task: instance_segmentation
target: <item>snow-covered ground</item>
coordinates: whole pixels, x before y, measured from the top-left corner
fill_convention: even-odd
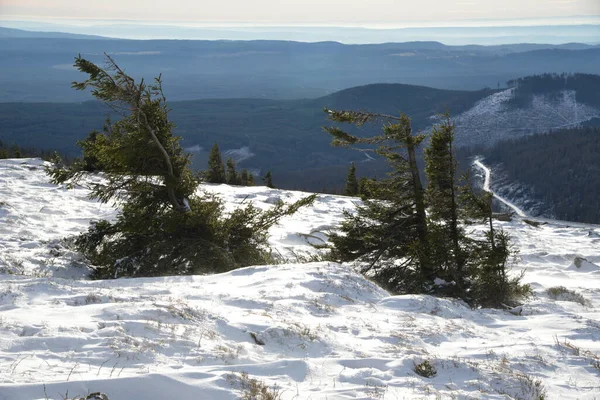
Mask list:
[[[498,141],[532,134],[541,133],[554,129],[574,127],[594,117],[600,117],[600,110],[581,103],[577,102],[575,91],[563,91],[560,101],[549,101],[545,96],[534,96],[532,104],[526,107],[510,108],[506,103],[512,96],[512,89],[507,89],[487,97],[476,103],[474,107],[454,118],[456,129],[455,143],[459,146],[479,145],[490,146]]]
[[[489,168],[483,164],[480,159],[476,159],[472,164],[483,171],[484,177],[483,189],[484,191],[492,193],[495,198],[497,199],[507,207],[515,214],[521,217],[525,217],[526,215],[525,211],[524,211],[516,205],[510,201],[504,198],[493,191],[492,191],[490,187],[491,183],[491,172]]]
[[[103,390],[113,400],[150,399],[237,399],[247,390],[242,373],[274,389],[285,399],[540,399],[540,387],[547,389],[546,399],[598,399],[600,393],[600,229],[589,227],[570,227],[550,224],[534,227],[517,220],[498,224],[511,233],[522,258],[514,272],[525,270],[525,281],[531,284],[537,296],[513,312],[487,309],[471,310],[459,301],[414,295],[392,296],[357,274],[349,266],[326,262],[298,263],[315,251],[306,241],[321,242],[342,217],[342,211],[354,207],[355,198],[321,195],[314,204],[272,229],[270,243],[288,262],[280,265],[250,267],[218,275],[92,281],[85,279],[88,266],[60,240],[86,229],[90,219],[115,217],[114,208],[86,199],[86,189],[67,190],[48,184],[38,160],[5,160],[0,162],[0,399],[61,399]],[[277,199],[294,200],[304,194],[258,187],[247,188],[212,185],[204,188],[222,195],[229,205],[251,202],[269,208]],[[429,379],[413,372],[416,365],[428,360],[438,373]],[[550,297],[546,289],[561,285],[582,296],[560,293]]]

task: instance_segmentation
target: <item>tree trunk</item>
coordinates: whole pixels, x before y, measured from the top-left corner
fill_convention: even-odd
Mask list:
[[[495,237],[495,233],[493,225],[493,219],[492,204],[493,198],[494,197],[490,196],[489,201],[489,216],[488,214],[489,221],[490,233],[490,237],[492,252],[496,253],[495,252],[496,248]]]
[[[420,177],[415,154],[415,146],[409,133],[406,144],[408,153],[409,165],[412,181],[413,190],[415,202],[415,208],[417,223],[417,233],[421,247],[419,254],[419,258],[422,278],[426,281],[431,281],[434,277],[434,271],[430,263],[429,252],[429,245],[426,214],[425,207],[424,192]]]
[[[178,201],[175,194],[175,189],[173,186],[176,181],[177,183],[177,178],[174,174],[174,171],[172,166],[171,159],[166,150],[158,138],[154,130],[149,123],[147,117],[143,111],[138,110],[138,115],[142,116],[144,120],[144,125],[149,132],[153,140],[159,149],[164,158],[165,164],[167,167],[167,174],[165,182],[168,198],[174,209],[180,212],[185,212],[189,211],[188,207]],[[139,124],[139,117],[138,122]]]
[[[449,179],[451,198],[451,216],[450,225],[454,254],[455,267],[456,269],[454,278],[458,288],[461,293],[460,295],[464,297],[465,291],[464,286],[464,271],[465,257],[460,247],[460,241],[458,223],[458,206],[456,200],[456,189],[455,184],[456,164],[453,152],[452,151],[452,140],[450,140],[448,144],[448,152],[450,163]]]

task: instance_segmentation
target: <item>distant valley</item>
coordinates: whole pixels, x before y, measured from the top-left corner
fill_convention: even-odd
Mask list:
[[[172,110],[170,117],[177,127],[175,132],[183,138],[182,145],[196,154],[195,167],[205,168],[206,152],[216,141],[224,152],[244,148],[248,149],[240,166],[258,171],[272,170],[281,173],[300,171],[310,168],[324,169],[341,164],[345,170],[350,162],[366,160],[366,156],[353,150],[331,148],[329,135],[322,130],[322,126],[330,124],[322,108],[327,107],[337,109],[358,109],[391,114],[405,113],[412,117],[414,129],[427,129],[435,120],[431,118],[447,109],[455,116],[472,108],[478,101],[492,94],[493,90],[471,91],[453,91],[398,84],[374,84],[345,90],[320,98],[308,100],[218,99],[168,103]],[[105,119],[111,111],[101,103],[89,101],[81,103],[0,103],[0,119],[1,139],[8,143],[14,142],[29,147],[55,148],[68,154],[78,154],[76,141],[85,138],[92,129],[101,130]],[[382,128],[379,124],[363,126],[364,133],[378,131]],[[239,160],[240,151],[231,155]],[[318,186],[332,184],[323,180]],[[252,153],[253,157],[248,158],[248,151]]]
[[[375,83],[399,83],[457,90],[474,90],[504,87],[506,81],[518,77],[547,72],[572,72],[597,73],[600,62],[600,47],[578,43],[559,45],[523,44],[488,46],[449,46],[436,42],[389,43],[368,45],[347,45],[335,42],[247,41],[131,40],[96,38],[86,40],[50,37],[0,37],[0,102],[67,102],[88,100],[90,96],[70,89],[70,83],[81,77],[72,67],[74,56],[81,54],[92,61],[101,63],[104,51],[109,54],[134,77],[151,79],[162,72],[167,96],[170,101],[222,98],[296,99],[321,97],[347,88]]]
[[[435,42],[390,43],[377,45],[345,45],[333,42],[307,43],[279,41],[219,41],[119,40],[102,38],[14,37],[15,33],[0,29],[0,140],[6,145],[58,150],[73,157],[79,153],[76,143],[94,129],[100,130],[111,111],[102,104],[91,100],[91,95],[70,89],[70,82],[82,78],[71,66],[73,56],[79,53],[95,61],[101,60],[104,52],[114,57],[120,65],[137,78],[150,78],[162,72],[173,121],[184,148],[192,154],[194,169],[205,169],[209,149],[216,141],[225,156],[258,175],[273,171],[275,185],[283,188],[319,191],[340,191],[350,162],[356,162],[358,176],[383,177],[388,169],[377,157],[348,149],[334,149],[322,127],[330,124],[322,108],[366,110],[391,114],[405,113],[412,118],[414,130],[428,131],[437,121],[440,113],[449,111],[456,126],[456,145],[464,168],[473,155],[485,154],[500,179],[496,181],[497,188],[538,215],[577,219],[578,217],[554,208],[558,200],[545,189],[535,188],[535,176],[506,165],[508,158],[499,156],[504,142],[550,131],[597,124],[600,120],[600,76],[592,74],[600,63],[600,47],[582,44],[548,45],[523,44],[492,46],[448,46]],[[588,175],[595,166],[573,157],[565,164]],[[350,130],[359,136],[377,132],[382,128],[377,123]],[[579,181],[570,191],[585,190],[596,180]],[[579,210],[587,221],[596,221],[595,211]],[[544,74],[548,69],[575,74]],[[552,157],[551,151],[531,157]],[[575,196],[560,206],[569,208]],[[557,140],[554,136],[544,139],[551,142]],[[545,165],[548,171],[559,166]]]

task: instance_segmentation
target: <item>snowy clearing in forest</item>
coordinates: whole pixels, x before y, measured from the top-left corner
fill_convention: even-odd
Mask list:
[[[454,118],[456,129],[455,145],[460,146],[491,146],[497,141],[515,138],[533,134],[546,132],[555,129],[575,127],[588,120],[600,116],[600,110],[577,101],[575,91],[568,90],[562,91],[562,97],[553,102],[543,95],[534,95],[530,105],[519,107],[512,107],[507,103],[513,96],[513,89],[507,89],[491,95],[479,101],[470,109]]]
[[[241,399],[251,385],[267,385],[283,399],[541,399],[545,389],[547,399],[600,399],[600,228],[546,224],[534,227],[517,220],[497,224],[510,232],[521,257],[515,273],[523,272],[537,295],[515,310],[470,309],[460,301],[421,295],[392,296],[353,271],[350,265],[324,262],[300,263],[319,251],[307,243],[320,244],[343,218],[342,211],[353,207],[357,199],[321,194],[312,206],[284,220],[270,231],[270,244],[287,261],[281,265],[249,267],[218,275],[127,279],[96,281],[85,279],[90,267],[62,239],[86,230],[90,220],[115,217],[114,207],[88,200],[86,189],[67,190],[48,183],[39,160],[0,160],[0,399],[63,399],[103,390],[113,400],[150,399]],[[204,185],[204,189],[221,195],[230,207],[251,202],[264,209],[279,200],[292,201],[306,194],[260,187],[232,187],[225,185]],[[414,370],[427,371],[428,364],[437,372],[431,377],[420,376]]]

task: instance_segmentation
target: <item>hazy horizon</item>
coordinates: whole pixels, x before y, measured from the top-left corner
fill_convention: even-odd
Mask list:
[[[242,23],[219,23],[162,21],[79,19],[55,18],[40,20],[31,19],[27,20],[10,19],[0,16],[0,26],[11,28],[42,32],[59,32],[102,36],[110,38],[135,39],[221,40],[289,40],[305,42],[334,41],[350,44],[368,44],[388,42],[425,41],[437,41],[450,45],[464,45],[469,44],[490,45],[520,43],[532,43],[559,44],[573,42],[600,44],[600,16],[579,16],[544,18],[524,18],[505,20],[476,20],[448,21],[438,24],[432,22],[414,21],[402,25],[398,23],[393,26],[357,25],[264,24]]]
[[[82,27],[87,27],[117,25],[143,25],[189,27],[204,28],[261,28],[265,27],[274,28],[300,27],[313,28],[349,28],[382,29],[429,28],[458,27],[506,27],[519,26],[524,27],[547,26],[582,25],[600,25],[600,9],[597,15],[570,15],[536,18],[527,17],[502,19],[493,18],[439,20],[407,20],[391,22],[370,22],[366,21],[342,22],[323,22],[319,23],[309,22],[279,22],[263,23],[252,21],[200,21],[186,20],[182,21],[165,19],[161,20],[153,20],[118,18],[112,18],[106,19],[102,18],[38,17],[16,16],[0,14],[0,25],[8,24],[31,25],[52,25]]]

